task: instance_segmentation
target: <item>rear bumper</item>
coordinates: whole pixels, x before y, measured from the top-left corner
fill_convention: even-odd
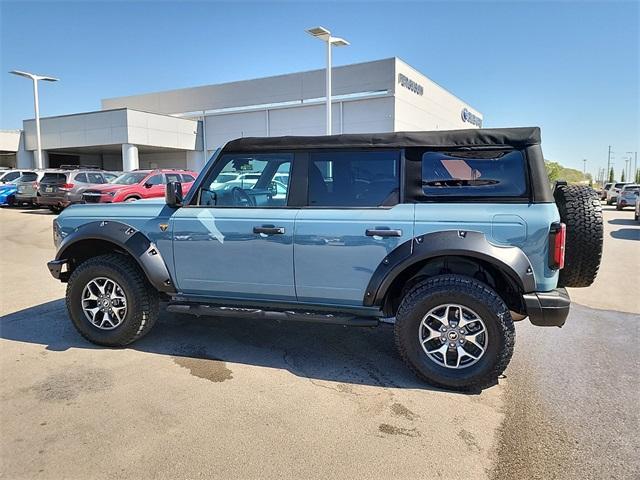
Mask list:
[[[59,206],[64,207],[68,206],[71,202],[67,198],[60,196],[47,196],[39,195],[36,199],[36,204],[44,206]]]
[[[523,295],[527,310],[527,314],[532,324],[538,326],[563,326],[569,313],[571,300],[565,288],[559,288],[546,292],[535,292]]]

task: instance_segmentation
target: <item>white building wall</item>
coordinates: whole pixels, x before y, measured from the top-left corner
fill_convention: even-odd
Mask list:
[[[139,169],[172,168],[187,168],[187,152],[179,151],[173,152],[151,153],[139,153]]]
[[[462,110],[466,108],[477,116],[482,118],[482,114],[472,107],[401,60],[396,59],[395,113],[394,126],[395,131],[439,130],[479,128],[462,120]],[[423,94],[419,95],[413,91],[397,83],[399,74],[405,75],[408,79],[412,80],[423,87]]]

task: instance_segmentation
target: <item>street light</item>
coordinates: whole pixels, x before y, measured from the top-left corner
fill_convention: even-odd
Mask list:
[[[349,45],[349,42],[342,38],[331,36],[330,31],[323,27],[319,26],[305,30],[310,35],[323,41],[326,43],[326,125],[326,134],[331,136],[332,130],[331,99],[331,73],[332,69],[331,60],[332,46],[340,47]]]
[[[36,142],[37,146],[36,159],[36,168],[44,168],[42,157],[40,127],[39,109],[38,86],[38,81],[40,80],[52,82],[58,81],[58,79],[53,77],[39,75],[17,70],[9,71],[9,73],[19,76],[31,79],[33,82],[34,102],[36,129]]]

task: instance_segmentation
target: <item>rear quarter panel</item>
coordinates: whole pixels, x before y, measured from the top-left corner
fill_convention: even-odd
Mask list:
[[[446,230],[458,230],[477,231],[483,233],[489,242],[496,245],[518,247],[526,254],[533,267],[537,291],[549,291],[557,286],[558,272],[549,268],[548,248],[550,224],[561,219],[554,203],[523,204],[465,203],[431,203],[416,205],[415,214],[415,236]]]

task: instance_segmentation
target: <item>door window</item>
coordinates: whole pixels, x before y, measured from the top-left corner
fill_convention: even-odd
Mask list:
[[[99,173],[87,173],[87,176],[89,183],[99,184],[104,183],[103,176]]]
[[[163,184],[163,175],[161,174],[157,174],[148,179],[145,183],[145,184],[153,186]]]
[[[183,182],[187,183],[194,182],[195,180],[195,179],[192,175],[188,174],[182,174]]]
[[[263,208],[286,206],[288,195],[288,184],[280,180],[289,175],[293,154],[289,153],[271,153],[269,154],[230,154],[224,155],[212,170],[200,189],[197,197],[199,205],[208,206]]]
[[[308,206],[329,207],[371,207],[396,205],[399,201],[399,152],[393,151],[372,150],[370,151],[329,151],[310,154],[310,158],[308,178]]]
[[[166,183],[173,182],[181,182],[181,179],[180,174],[172,173],[167,173],[166,176]]]
[[[74,179],[76,183],[88,183],[87,176],[85,173],[80,173],[76,175]]]

